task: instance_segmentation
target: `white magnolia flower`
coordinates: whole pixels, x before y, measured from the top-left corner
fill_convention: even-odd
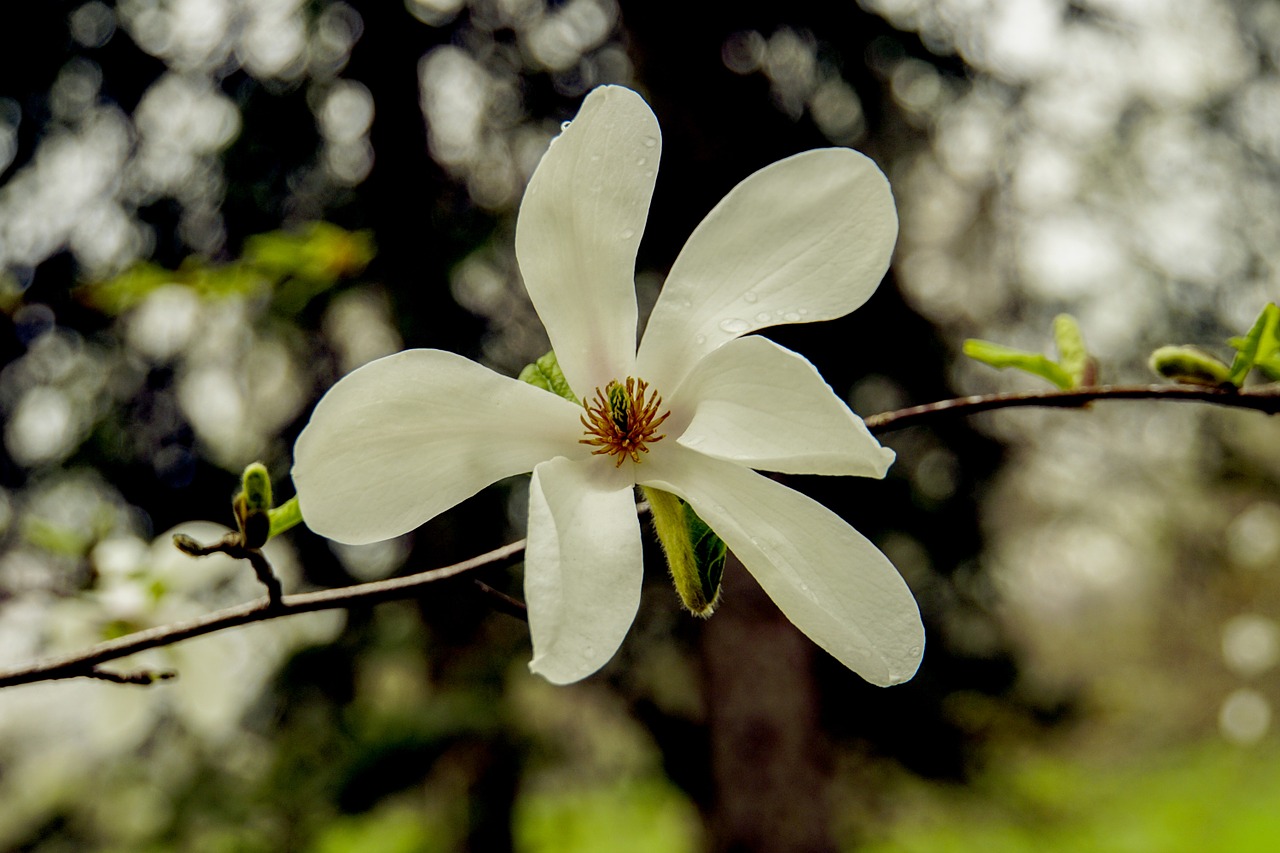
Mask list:
[[[923,628],[911,593],[885,556],[832,511],[752,470],[881,477],[893,460],[804,358],[763,338],[743,335],[774,324],[827,320],[843,316],[867,301],[886,272],[898,226],[887,180],[869,159],[849,149],[814,150],[782,160],[750,176],[727,195],[695,230],[671,269],[637,352],[634,263],[655,182],[661,136],[655,117],[640,96],[622,87],[597,88],[544,156],[531,179],[519,212],[515,249],[524,280],[570,387],[586,406],[499,374],[453,353],[413,349],[370,363],[343,378],[322,399],[296,445],[293,474],[304,519],[314,531],[345,543],[367,543],[408,532],[499,479],[532,470],[524,586],[534,652],[530,669],[560,684],[592,674],[615,654],[637,611],[642,579],[641,538],[633,488],[638,484],[682,497],[742,561],[789,619],[829,653],[873,683],[887,685],[910,679],[922,658]]]

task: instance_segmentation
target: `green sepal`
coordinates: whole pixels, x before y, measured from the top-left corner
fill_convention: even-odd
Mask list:
[[[689,504],[683,502],[693,552],[698,580],[702,590],[702,600],[710,602],[709,608],[704,615],[710,615],[718,603],[727,555],[727,546],[697,514]]]
[[[1211,354],[1192,346],[1164,346],[1153,352],[1149,359],[1149,365],[1154,372],[1163,377],[1179,383],[1211,386],[1216,387],[1232,384],[1230,380],[1231,371],[1225,363]]]
[[[522,381],[556,394],[576,404],[580,405],[583,401],[573,393],[559,366],[554,351],[550,351],[532,363],[528,365],[522,370],[517,378]]]
[[[962,351],[967,356],[996,368],[1013,368],[1022,370],[1045,379],[1062,389],[1069,389],[1074,387],[1072,375],[1060,365],[1042,354],[1019,350],[995,343],[977,339],[969,339],[964,342]]]
[[[1249,333],[1244,338],[1233,338],[1227,343],[1237,350],[1226,381],[1238,387],[1242,384],[1250,371],[1256,366],[1270,381],[1280,381],[1280,309],[1273,303],[1268,303],[1258,317]]]
[[[1071,381],[1071,389],[1094,384],[1097,372],[1096,360],[1091,357],[1086,348],[1083,337],[1076,319],[1071,314],[1058,314],[1054,319],[1052,328],[1059,357],[1058,364],[1067,374]]]
[[[720,588],[727,550],[725,545],[683,500],[667,492],[648,487],[641,487],[648,502],[656,533],[663,548],[674,585],[685,608],[695,615],[705,618],[712,614],[719,602]]]

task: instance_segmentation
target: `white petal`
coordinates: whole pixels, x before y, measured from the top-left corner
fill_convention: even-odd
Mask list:
[[[863,304],[876,289],[887,270],[897,233],[897,217],[890,187],[873,161],[848,148],[812,150],[774,163],[743,180],[707,216],[694,231],[673,266],[647,326],[638,357],[636,373],[660,388],[673,388],[697,360],[728,341],[750,331],[783,323],[810,322],[843,316]]]
[[[887,558],[866,539],[835,514],[805,496],[748,469],[678,448],[642,465],[642,484],[666,490],[686,499],[737,556],[784,613],[804,633],[845,665],[873,684],[885,686],[908,680],[918,668],[924,645],[923,628],[912,593]],[[725,592],[731,607],[732,589]]]
[[[672,398],[673,411],[689,412],[693,420],[678,438],[679,445],[753,468],[797,474],[820,474],[883,477],[894,458],[893,450],[883,448],[805,358],[764,338],[753,335],[732,341],[700,361]],[[668,429],[679,429],[675,422]]]
[[[528,535],[525,564],[525,593],[534,653],[529,669],[557,684],[571,683],[592,674],[612,658],[633,622],[638,607],[643,573],[641,541],[632,481],[605,460],[571,461],[560,457],[535,467],[530,492]]]
[[[581,397],[630,372],[635,356],[637,313],[634,280],[635,257],[648,212],[660,153],[660,132],[655,117],[640,95],[619,86],[595,88],[586,98],[576,118],[551,145],[532,176],[519,210],[515,243],[520,269],[533,303],[546,328],[560,365],[573,391]]]
[[[314,532],[347,544],[362,544],[402,535],[503,477],[530,471],[538,463],[558,455],[578,455],[580,409],[559,396],[498,374],[456,354],[434,350],[410,350],[372,362],[344,377],[321,400],[295,445],[293,476],[304,520]]]

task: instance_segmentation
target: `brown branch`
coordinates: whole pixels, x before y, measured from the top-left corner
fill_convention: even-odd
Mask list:
[[[1271,385],[1267,390],[1247,391],[1188,385],[1152,385],[1114,386],[1110,385],[1039,392],[1009,392],[965,397],[917,406],[867,417],[864,422],[873,433],[879,434],[920,424],[944,415],[967,415],[999,409],[1026,406],[1069,408],[1082,408],[1095,401],[1106,400],[1155,400],[1211,403],[1221,406],[1249,409],[1271,414],[1280,413],[1280,391]]]
[[[116,673],[98,668],[100,664],[154,648],[233,627],[306,612],[367,606],[385,601],[416,597],[428,584],[511,559],[525,550],[524,539],[453,565],[403,577],[316,592],[279,597],[275,593],[259,600],[213,612],[197,619],[144,630],[73,653],[0,670],[0,688],[29,683],[79,677],[86,677],[120,683],[139,684],[170,677],[172,673]],[[870,416],[864,420],[871,432],[882,433],[923,423],[940,416],[972,414],[996,409],[1026,406],[1078,408],[1102,399],[1143,399],[1204,402],[1274,414],[1280,413],[1280,392],[1273,387],[1258,391],[1238,391],[1186,385],[1164,386],[1101,386],[1062,391],[990,394],[948,400]],[[495,608],[523,619],[525,606],[519,601],[477,581],[477,589],[495,600]],[[255,564],[253,569],[271,592],[270,568]],[[641,514],[649,509],[643,502],[636,507]],[[226,547],[212,546],[214,550],[227,552]],[[252,557],[247,553],[232,556]]]
[[[78,677],[90,677],[135,684],[126,675],[115,679],[98,665],[143,651],[229,628],[300,613],[371,605],[385,601],[415,597],[426,585],[486,566],[497,564],[510,559],[524,550],[525,541],[521,540],[456,564],[403,577],[308,593],[285,596],[276,604],[266,598],[217,611],[196,619],[140,631],[73,653],[0,670],[0,688],[27,683]]]

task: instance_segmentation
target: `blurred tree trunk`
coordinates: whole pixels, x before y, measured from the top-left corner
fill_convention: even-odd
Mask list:
[[[838,849],[830,833],[829,786],[832,774],[829,746],[818,723],[819,699],[812,666],[818,649],[787,620],[734,556],[730,555],[723,582],[727,605],[708,620],[701,642],[711,747],[713,790],[709,819],[711,850],[720,853],[763,851],[770,853],[825,853]]]

